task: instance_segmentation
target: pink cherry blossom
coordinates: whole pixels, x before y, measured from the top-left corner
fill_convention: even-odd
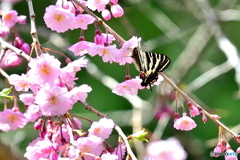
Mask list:
[[[95,18],[87,14],[80,14],[76,16],[75,19],[75,28],[80,28],[84,30],[86,30],[88,25],[93,23],[95,20]]]
[[[100,122],[93,122],[90,129],[88,130],[89,132],[88,136],[94,135],[103,139],[103,140],[108,138],[110,135],[114,126],[114,122],[110,119],[103,118],[98,121]]]
[[[81,41],[76,43],[67,49],[71,50],[70,51],[74,52],[74,55],[77,56],[82,56],[87,53],[88,53],[87,50],[91,47],[92,43],[90,42],[85,41]]]
[[[35,122],[38,118],[42,116],[42,113],[38,105],[33,104],[33,105],[28,106],[28,107],[25,113],[24,114],[24,115],[28,121],[33,122]]]
[[[136,77],[136,78],[125,81],[119,84],[114,88],[112,92],[118,95],[130,94],[131,95],[137,95],[139,89],[143,89],[145,88],[140,85],[141,83],[141,79],[138,77]]]
[[[41,110],[43,115],[48,116],[62,115],[68,111],[70,109],[72,109],[73,105],[72,101],[69,99],[68,93],[66,88],[61,88],[57,86],[51,85],[47,83],[44,87],[40,89],[35,98],[35,103],[38,104]]]
[[[174,123],[174,128],[176,128],[178,130],[183,130],[187,131],[191,130],[197,126],[195,122],[188,116],[187,115],[183,115],[181,118],[177,119]]]
[[[73,22],[75,21],[74,14],[72,13],[68,10],[64,9],[58,5],[54,6],[55,5],[50,5],[50,6],[46,8],[46,13],[45,11],[44,17],[43,17],[46,24],[51,30],[56,31],[59,33],[64,32],[70,29],[72,29],[74,28],[74,24]]]
[[[86,4],[88,8],[89,8],[94,11],[97,10],[99,12],[104,10],[106,5],[109,3],[109,0],[88,0]]]
[[[59,60],[55,58],[55,57],[48,54],[41,54],[40,56],[36,58],[31,60],[28,65],[31,68],[28,73],[29,77],[31,77],[31,80],[35,82],[36,83],[43,85],[46,83],[53,83],[58,80],[58,77],[61,73],[60,64],[61,64]]]
[[[85,102],[88,95],[88,93],[92,91],[92,88],[89,86],[85,84],[82,85],[78,87],[73,88],[70,92],[69,92],[71,96],[70,97],[70,98],[74,104],[75,103],[78,101]]]
[[[195,116],[200,114],[199,109],[190,102],[187,103],[187,104],[190,110],[190,115],[191,117],[195,117]]]
[[[106,47],[105,47],[101,45],[93,45],[88,51],[91,56],[93,56],[97,55],[102,56],[103,62],[108,62],[113,63],[111,62],[116,62],[116,61],[118,58],[118,54],[119,50],[116,47],[116,45],[110,45]]]
[[[62,71],[60,75],[62,82],[63,82],[67,85],[71,87],[72,87],[76,84],[75,83],[74,81],[78,79],[76,76],[76,73],[81,70],[82,67],[87,67],[88,60],[86,59],[84,58],[86,57],[82,57],[68,64],[66,67],[62,68]]]
[[[17,53],[10,51],[12,50],[7,50],[5,53],[5,54],[1,62],[0,63],[0,67],[5,68],[3,67],[17,66],[21,64],[22,62],[22,58],[16,54]]]
[[[90,155],[86,155],[83,157],[90,160],[91,159],[95,159],[94,156],[99,156],[102,152],[103,147],[102,145],[102,141],[103,143],[102,139],[96,136],[90,135],[92,136],[86,137],[81,137],[77,139],[77,147],[82,154],[86,153],[90,154]],[[91,156],[92,153],[93,156]]]
[[[26,153],[24,154],[24,158],[25,157],[30,160],[35,160],[46,159],[44,160],[48,159],[50,154],[55,152],[54,149],[52,142],[50,141],[51,140],[38,138],[36,139],[29,145],[28,146],[26,149]]]
[[[35,95],[31,93],[27,93],[19,95],[19,99],[26,105],[30,105],[34,104],[35,99]]]
[[[226,154],[225,156],[225,160],[238,160],[238,158],[236,152],[235,152],[230,148],[226,149],[227,156]]]
[[[18,91],[28,91],[30,87],[30,82],[29,84],[28,77],[24,74],[20,75],[22,76],[16,74],[12,74],[11,76],[10,74],[9,80],[8,78],[10,84],[13,85],[14,85],[15,89]]]
[[[6,27],[10,28],[14,26],[17,22],[18,21],[17,17],[18,13],[14,10],[10,10],[12,11],[4,12],[2,17],[3,25]]]
[[[105,18],[103,19],[107,21],[111,19],[111,14],[109,10],[108,9],[104,9],[106,10],[103,10],[101,14],[102,14],[102,17]]]
[[[131,63],[133,62],[133,58],[131,57],[133,49],[136,47],[137,47],[138,40],[137,37],[133,36],[135,37],[133,37],[129,40],[124,43],[119,51],[119,55],[120,59],[119,57],[118,62],[121,65],[125,65],[127,63]]]
[[[152,158],[152,160],[184,160],[187,158],[187,154],[184,150],[184,149],[181,145],[179,141],[175,138],[168,138],[170,139],[157,141],[151,142],[149,143],[146,149],[148,157]]]
[[[22,113],[18,111],[14,111],[10,109],[5,109],[5,110],[0,112],[0,130],[7,132],[7,131],[11,130],[15,130],[21,128],[23,128],[27,123],[28,122],[26,118]]]
[[[120,5],[116,4],[117,5],[112,5],[111,8],[111,10],[113,17],[117,18],[122,16],[124,13],[123,9]]]

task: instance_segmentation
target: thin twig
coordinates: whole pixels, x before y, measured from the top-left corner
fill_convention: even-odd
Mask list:
[[[232,131],[221,122],[220,121],[213,118],[212,115],[213,114],[211,114],[204,109],[197,103],[192,99],[184,92],[179,88],[176,86],[174,82],[163,73],[161,73],[161,74],[170,85],[180,94],[187,100],[185,101],[191,102],[199,109],[203,111],[205,114],[207,116],[218,125],[220,126],[230,133],[234,138],[239,137],[238,134],[237,134]]]
[[[28,61],[30,61],[31,57],[23,51],[15,47],[9,43],[5,41],[1,38],[0,37],[0,42],[2,49],[9,49],[16,53],[18,55],[24,58]]]
[[[39,41],[36,27],[35,18],[36,17],[33,7],[32,0],[26,0],[28,5],[30,18],[31,24],[31,34],[33,41],[32,45],[34,45],[31,47],[34,47],[37,55],[40,55],[42,53],[41,48],[40,42]]]

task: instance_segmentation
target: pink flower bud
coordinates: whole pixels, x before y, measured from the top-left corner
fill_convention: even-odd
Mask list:
[[[94,38],[94,40],[95,44],[100,45],[104,45],[105,39],[100,30],[96,30],[96,34]]]
[[[22,62],[21,56],[20,58],[18,55],[17,56],[15,52],[11,52],[7,55],[5,63],[6,66],[17,66],[21,64]]]
[[[118,0],[110,0],[110,2],[113,6],[114,5],[118,4]]]
[[[27,54],[31,54],[30,53],[31,48],[30,48],[29,44],[24,42],[20,48],[22,50]]]
[[[40,119],[36,122],[35,121],[34,128],[36,130],[40,130],[42,126],[43,121],[44,120]]]
[[[25,15],[21,15],[17,17],[18,23],[21,24],[26,24],[27,20],[27,17]]]
[[[125,80],[130,80],[131,78],[131,77],[128,73],[125,77]]]
[[[111,14],[109,10],[105,9],[106,10],[102,11],[102,17],[105,18],[103,19],[107,21],[111,19]]]
[[[211,115],[211,119],[212,118],[216,120],[220,119],[221,117],[217,115]]]
[[[207,118],[205,114],[206,113],[203,113],[202,118],[202,120],[204,123],[207,122]]]
[[[15,45],[18,49],[19,48],[23,45],[24,42],[22,38],[21,40],[21,38],[17,36],[15,39]]]
[[[120,5],[116,4],[117,5],[112,5],[111,8],[111,10],[113,17],[118,18],[116,17],[121,17],[124,13],[123,9],[122,8]]]
[[[174,122],[178,119],[180,118],[180,114],[179,113],[175,113],[174,116]]]

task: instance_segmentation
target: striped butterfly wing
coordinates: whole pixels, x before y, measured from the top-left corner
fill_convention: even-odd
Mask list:
[[[159,72],[163,72],[166,68],[167,69],[170,63],[170,60],[166,55],[152,52],[142,52],[144,51],[137,49],[139,48],[134,48],[132,56],[135,61],[135,65],[140,72],[140,78],[144,81],[142,81],[141,85],[145,87],[150,86],[156,81],[157,81]]]

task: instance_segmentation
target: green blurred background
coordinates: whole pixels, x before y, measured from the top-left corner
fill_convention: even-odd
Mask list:
[[[169,68],[165,73],[171,78],[191,97],[211,113],[221,115],[221,121],[230,128],[235,127],[235,132],[239,133],[240,129],[239,124],[239,95],[240,77],[236,78],[240,73],[239,62],[233,66],[231,59],[240,60],[239,54],[234,55],[234,49],[239,50],[240,38],[240,1],[235,0],[125,0],[120,0],[119,3],[124,9],[125,13],[123,17],[116,19],[112,19],[106,23],[127,41],[133,36],[138,36],[142,37],[143,47],[145,51],[152,51],[165,54],[171,58],[172,62]],[[84,68],[78,75],[77,85],[88,84],[94,89],[89,95],[87,101],[93,107],[100,111],[109,115],[123,130],[126,135],[133,133],[132,122],[132,116],[138,109],[134,109],[129,100],[115,94],[98,79],[95,74],[91,74]],[[173,128],[173,117],[168,120],[161,137],[155,137],[155,139],[166,139],[173,136],[177,137],[181,142],[188,154],[188,160],[202,160],[215,159],[208,156],[217,144],[218,130],[217,126],[209,119],[204,125],[201,119],[201,115],[194,118],[198,126],[193,130],[188,132],[184,131],[179,131]],[[43,20],[45,8],[56,2],[51,0],[43,0],[39,1],[33,1],[36,17],[36,22],[40,41],[43,46],[60,51],[64,53],[73,59],[73,54],[66,49],[76,42],[79,37],[79,30],[69,31],[65,33],[61,34],[54,32],[47,28]],[[154,118],[155,111],[166,102],[174,109],[176,103],[163,93],[169,90],[169,86],[164,83],[158,87],[154,87],[152,92],[146,89],[139,91],[138,96],[142,99],[148,101],[150,105],[142,108],[142,124],[151,134],[159,124],[164,126]],[[33,131],[33,124],[28,124],[25,128],[5,133],[1,132],[0,137],[2,143],[8,151],[3,151],[2,155],[12,151],[13,156],[7,155],[4,159],[21,159],[27,145],[38,136],[38,132]],[[98,69],[95,73],[100,73],[100,77],[112,78],[120,82],[124,81],[126,73],[126,67],[115,64],[103,63],[101,57],[91,57],[87,56]],[[97,121],[99,117],[85,109],[81,104],[77,104],[71,113]],[[27,25],[18,27],[19,31],[24,40],[30,44],[32,43],[30,32],[29,17]],[[14,5],[13,8],[17,10],[20,15],[29,15],[27,3],[23,1]],[[84,34],[87,41],[93,41],[95,27],[91,24]],[[20,74],[26,71],[26,63],[20,67],[7,70],[8,74],[16,73]],[[114,131],[113,136],[107,141],[116,147],[118,134]],[[130,71],[132,78],[139,74],[133,65],[130,65]],[[235,140],[229,140],[234,151],[239,145]],[[91,124],[83,122],[83,129],[88,129]],[[1,90],[4,83],[3,77],[1,77]],[[100,27],[104,33],[105,29]],[[135,150],[132,142],[130,143]],[[220,157],[216,159],[225,159]]]

